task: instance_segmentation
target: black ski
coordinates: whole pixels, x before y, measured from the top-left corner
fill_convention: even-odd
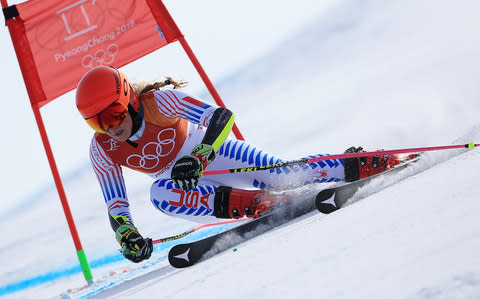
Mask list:
[[[389,170],[370,177],[365,178],[360,180],[344,184],[337,187],[328,188],[321,191],[317,194],[315,201],[315,205],[317,209],[322,213],[327,214],[331,213],[343,207],[346,202],[355,195],[355,194],[359,189],[372,181],[380,176],[390,176],[396,174],[403,169],[414,163],[420,158],[417,155],[417,157],[401,164]]]
[[[389,176],[396,173],[418,159],[416,158],[402,164],[392,169],[371,177],[336,187],[323,190],[315,196],[301,196],[295,200],[286,205],[277,207],[264,216],[240,225],[224,232],[202,239],[193,242],[175,245],[170,249],[168,257],[170,264],[174,267],[179,268],[183,268],[191,266],[202,260],[209,258],[234,246],[240,243],[255,237],[278,226],[288,222],[317,208],[321,213],[330,213],[342,207],[348,199],[352,197],[358,189],[379,176],[387,175]]]
[[[190,243],[178,244],[170,249],[168,257],[170,263],[173,267],[180,268],[184,268],[193,265],[199,261],[206,259],[238,244],[261,234],[293,219],[309,212],[315,210],[314,202],[311,197],[301,201],[295,201],[295,205],[289,204],[282,206],[276,208],[269,213],[261,217],[218,234],[199,240]]]

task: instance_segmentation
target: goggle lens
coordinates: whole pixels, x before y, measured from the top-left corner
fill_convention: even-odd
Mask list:
[[[127,115],[128,111],[128,107],[127,107],[117,102],[114,103],[98,114],[90,118],[86,119],[87,124],[93,129],[98,132],[105,134],[110,128],[118,126],[124,120]]]

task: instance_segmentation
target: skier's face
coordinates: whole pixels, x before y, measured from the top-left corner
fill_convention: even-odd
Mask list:
[[[133,122],[131,117],[129,113],[127,113],[127,114],[123,121],[117,126],[109,128],[107,132],[107,135],[121,142],[124,142],[129,138],[132,131]]]

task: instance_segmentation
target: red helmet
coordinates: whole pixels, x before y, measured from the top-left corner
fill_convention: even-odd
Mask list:
[[[141,110],[137,94],[124,74],[112,66],[98,66],[88,71],[81,79],[78,85],[76,93],[76,104],[79,111],[86,121],[88,125],[96,131],[102,133],[106,133],[109,128],[119,125],[126,116],[129,111],[134,115]]]
[[[117,69],[111,66],[97,66],[88,71],[81,79],[76,90],[76,105],[81,115],[86,119],[91,118],[100,113],[114,103],[120,104],[128,109],[129,103],[137,113],[140,110],[138,96],[125,75]]]

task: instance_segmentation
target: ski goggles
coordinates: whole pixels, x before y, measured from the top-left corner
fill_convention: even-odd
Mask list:
[[[122,121],[126,118],[128,111],[128,107],[122,104],[117,101],[96,115],[90,118],[86,119],[87,124],[93,129],[97,132],[104,134],[106,134],[109,129],[116,126],[120,125]]]

